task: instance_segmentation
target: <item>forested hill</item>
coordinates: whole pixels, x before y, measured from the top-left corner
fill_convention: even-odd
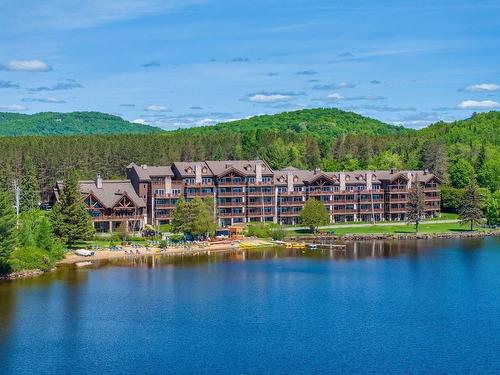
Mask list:
[[[500,145],[500,111],[492,111],[473,115],[470,119],[454,121],[449,123],[443,122],[438,122],[431,125],[418,131],[419,135],[424,138],[440,139],[445,142],[452,144],[457,143],[468,143]]]
[[[386,135],[392,135],[411,132],[412,130],[399,126],[390,125],[377,120],[360,115],[353,112],[348,112],[333,108],[317,108],[315,109],[307,109],[280,113],[272,115],[262,115],[240,120],[232,121],[223,123],[213,126],[207,126],[178,130],[177,132],[194,135],[204,135],[216,133],[238,133],[243,134],[249,132],[301,133],[324,137],[337,137],[343,134]]]
[[[84,135],[107,134],[146,134],[162,132],[162,130],[158,128],[146,125],[132,123],[124,120],[120,117],[98,112],[74,112],[68,113],[46,112],[31,115],[0,112],[0,136],[28,136],[32,135],[36,136],[55,135]]]
[[[73,169],[80,171],[83,178],[94,178],[98,173],[107,178],[125,178],[125,167],[132,161],[139,164],[164,165],[174,161],[240,159],[252,159],[258,156],[266,161],[275,169],[291,166],[310,169],[318,167],[326,171],[343,170],[405,168],[409,169],[428,168],[459,188],[474,175],[480,184],[493,190],[500,188],[500,112],[491,112],[476,115],[469,119],[448,123],[440,122],[418,131],[389,125],[351,113],[337,110],[316,109],[284,113],[270,116],[261,116],[219,125],[166,132],[162,131],[149,134],[121,134],[32,136],[20,137],[0,137],[0,189],[2,184],[10,188],[14,174],[19,176],[23,168],[23,160],[28,156],[36,163],[39,182],[44,190],[51,190],[56,179],[62,178],[66,170]],[[113,116],[108,117],[138,127]]]

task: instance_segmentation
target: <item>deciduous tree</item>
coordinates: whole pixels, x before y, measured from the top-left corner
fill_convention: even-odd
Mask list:
[[[317,232],[318,227],[322,225],[326,225],[330,223],[330,218],[329,213],[323,203],[311,197],[305,204],[301,212],[300,216],[301,224],[308,226],[313,233]]]

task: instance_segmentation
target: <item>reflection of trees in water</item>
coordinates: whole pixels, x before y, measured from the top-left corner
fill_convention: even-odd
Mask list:
[[[202,266],[213,263],[266,259],[289,257],[297,257],[340,260],[345,259],[358,259],[392,257],[407,254],[413,257],[418,257],[420,252],[439,247],[444,244],[442,240],[380,240],[376,241],[367,241],[347,242],[345,251],[329,245],[315,250],[307,249],[291,249],[278,246],[265,248],[238,250],[206,253],[201,251],[195,254],[173,255],[160,254],[118,258],[99,261],[95,267],[108,267],[106,266],[153,268],[164,266],[191,267]]]
[[[17,289],[14,282],[0,281],[0,363],[4,354],[4,346],[8,341],[10,337],[10,333],[12,329],[13,321],[16,307],[17,299]]]

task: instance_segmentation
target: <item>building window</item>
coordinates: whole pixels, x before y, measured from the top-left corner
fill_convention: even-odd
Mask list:
[[[267,176],[266,176],[262,178],[262,181],[265,183],[267,183],[271,182],[271,177]]]
[[[247,182],[251,183],[255,183],[255,177],[247,177]]]
[[[208,177],[204,177],[203,179],[202,177],[202,183],[205,184],[211,184],[212,182],[212,178]]]
[[[184,180],[185,184],[195,184],[195,178],[185,178]]]
[[[287,192],[287,188],[285,187],[278,187],[278,192],[283,193]]]
[[[165,193],[165,189],[155,189],[155,190],[154,194],[159,196],[163,196]]]

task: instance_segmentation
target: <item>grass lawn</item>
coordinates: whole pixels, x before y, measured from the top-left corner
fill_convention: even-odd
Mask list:
[[[333,231],[336,235],[351,234],[382,234],[415,233],[415,225],[404,225],[384,226],[370,225],[372,226],[360,227],[351,227],[330,229],[327,231]],[[430,222],[421,223],[419,227],[419,233],[436,233],[449,232],[468,231],[469,229],[468,225],[461,225],[458,223],[440,223],[434,224]],[[295,230],[290,232],[294,234],[310,234],[309,230]],[[476,230],[482,230],[482,228],[476,228]]]

